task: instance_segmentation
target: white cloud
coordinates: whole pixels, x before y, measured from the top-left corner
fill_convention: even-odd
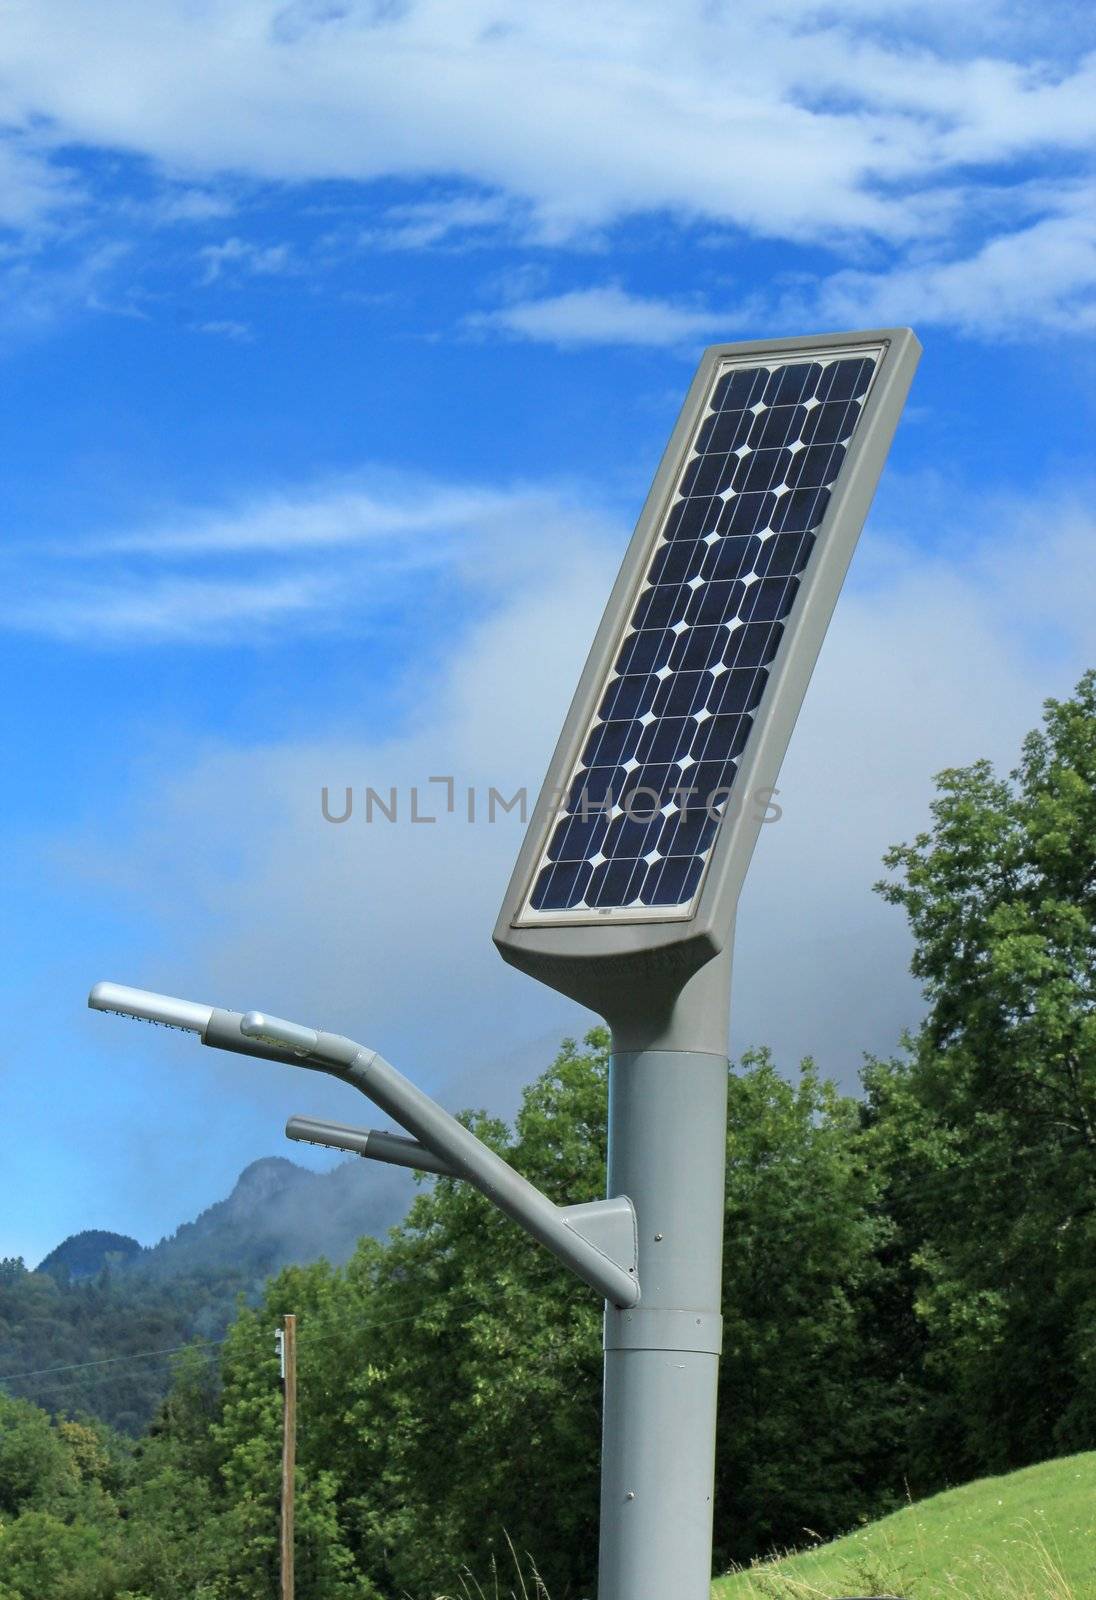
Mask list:
[[[496,329],[522,338],[564,346],[614,344],[629,344],[662,347],[694,344],[700,340],[728,335],[742,326],[747,317],[743,311],[718,312],[659,298],[631,294],[616,285],[588,288],[510,304],[492,312],[470,315],[465,324],[472,329]]]
[[[113,535],[101,535],[84,546],[88,553],[143,553],[166,556],[234,553],[248,551],[298,551],[417,535],[437,537],[534,510],[543,491],[497,490],[417,480],[379,470],[367,475],[377,479],[381,487],[370,492],[354,483],[321,486],[292,495],[269,496],[226,510],[189,515],[145,529]]]
[[[382,226],[364,230],[359,237],[359,244],[389,250],[416,250],[457,242],[464,246],[487,234],[493,237],[514,222],[514,208],[501,195],[487,196],[455,196],[407,203],[390,207],[385,212]]]
[[[198,253],[204,265],[201,281],[205,286],[214,283],[229,269],[235,268],[246,273],[263,276],[281,275],[293,269],[291,249],[287,244],[260,246],[237,237],[231,237],[221,244],[203,247]]]
[[[591,287],[517,302],[467,317],[465,325],[565,347],[589,344],[680,346],[689,353],[698,341],[734,338],[746,330],[773,323],[841,328],[903,325],[952,327],[975,336],[1023,339],[1035,331],[1078,334],[1096,330],[1096,186],[1056,186],[1045,195],[1058,213],[991,237],[967,255],[874,271],[846,268],[794,289],[752,294],[737,306],[717,309],[631,294],[617,285]],[[1033,191],[1019,209],[1038,208],[1038,196]]]
[[[824,280],[808,298],[812,313],[832,326],[881,325],[897,323],[946,324],[972,333],[1022,338],[1035,326],[1071,334],[1096,329],[1096,190],[1088,190],[1065,214],[1044,218],[1016,231],[995,236],[967,257],[874,273],[845,269]]]
[[[489,538],[476,572],[492,599],[447,655],[425,667],[411,654],[395,693],[416,715],[374,733],[336,717],[308,738],[212,748],[146,782],[144,806],[71,848],[110,884],[130,887],[148,918],[148,967],[122,971],[101,951],[103,973],[236,1005],[267,1005],[358,1034],[431,1086],[461,1076],[461,1097],[512,1101],[516,1085],[481,1063],[522,1054],[523,1042],[584,1024],[580,1012],[498,962],[489,933],[519,838],[517,817],[482,820],[487,787],[535,790],[609,587],[624,529],[612,540],[595,538],[563,501],[531,567],[511,569],[499,585]],[[985,536],[928,556],[910,540],[925,535],[911,512],[908,538],[869,528],[837,612],[779,783],[783,820],[764,830],[739,916],[733,1037],[736,1047],[770,1041],[786,1067],[808,1050],[851,1085],[862,1049],[889,1050],[918,1013],[901,916],[871,894],[884,848],[925,825],[933,772],[987,754],[1007,770],[1046,693],[1065,694],[1096,653],[1092,515],[1081,500],[1047,494],[1038,503],[995,504]],[[364,786],[399,790],[400,822],[363,819]],[[299,1107],[349,1117],[355,1108],[338,1090],[310,1086]],[[359,810],[341,827],[322,821],[320,789],[326,784],[336,811],[346,784],[355,788]],[[413,825],[408,818],[411,786],[436,823]],[[479,793],[479,821],[466,822],[467,787]],[[454,814],[444,812],[444,774],[456,783]],[[252,1092],[289,1095],[293,1073],[280,1081]]]
[[[250,324],[230,319],[201,322],[194,325],[195,331],[224,338],[236,343],[248,343],[253,341],[254,335]]]
[[[0,625],[57,640],[94,646],[106,644],[151,645],[224,641],[227,635],[237,642],[239,626],[263,630],[273,622],[282,625],[300,615],[315,618],[330,597],[333,585],[315,574],[267,581],[174,578],[141,582],[128,578],[74,584],[63,580],[43,592],[42,586],[26,592],[20,602],[7,608]]]
[[[72,260],[59,263],[24,242],[14,248],[6,262],[0,254],[0,301],[0,335],[21,337],[52,331],[77,311],[84,310],[145,320],[145,313],[123,290],[117,295],[113,287],[119,266],[129,252],[125,243],[118,241],[90,246]]]
[[[80,204],[82,193],[71,171],[63,165],[53,163],[38,143],[9,129],[5,135],[0,130],[0,227],[19,230],[33,229],[47,222],[56,215]]]
[[[219,214],[224,183],[326,180],[365,184],[381,179],[449,185],[450,192],[390,207],[359,238],[369,248],[410,250],[496,241],[585,246],[623,218],[656,214],[824,248],[844,264],[822,284],[818,305],[838,322],[879,310],[880,320],[935,320],[993,336],[1004,321],[990,303],[1015,301],[1026,260],[1034,281],[1027,324],[1043,328],[1092,325],[1092,243],[1085,205],[1049,182],[1033,214],[1032,173],[1090,174],[1096,127],[1096,27],[1065,2],[1036,9],[1015,0],[961,7],[882,0],[719,6],[691,0],[668,11],[653,0],[614,0],[594,12],[575,0],[532,11],[509,0],[418,0],[382,9],[367,0],[332,8],[268,0],[231,0],[214,8],[170,0],[151,11],[132,0],[105,0],[91,12],[73,0],[57,0],[48,15],[31,0],[13,0],[0,45],[0,124],[15,131],[0,142],[0,221],[29,227],[82,194],[44,152],[80,144],[150,159],[165,179],[164,214],[201,222]],[[612,334],[612,289],[596,287],[498,313],[493,325],[538,337],[543,320],[574,321],[573,342]],[[204,283],[235,272],[276,274],[300,269],[287,245],[254,242],[238,234],[203,252]],[[671,303],[663,318],[620,327],[620,338],[673,343],[664,319],[699,337],[703,308]]]
[[[364,0],[335,8],[287,7],[276,0],[232,0],[213,8],[172,0],[151,10],[130,0],[105,0],[91,12],[75,0],[59,0],[46,12],[31,0],[16,0],[8,9],[0,59],[6,78],[8,122],[44,122],[54,139],[135,152],[181,172],[292,180],[450,177],[530,205],[544,239],[565,237],[630,214],[663,210],[727,222],[773,236],[822,240],[865,231],[912,246],[940,222],[939,185],[1028,156],[1084,154],[1091,146],[1096,39],[1071,7],[1067,34],[1053,6],[1036,16],[1023,4],[979,5],[956,18],[953,7],[850,3],[774,8],[757,0],[726,8],[691,0],[670,10],[652,0],[617,0],[596,10],[572,0],[532,11],[507,0],[418,0],[383,10]]]
[[[577,1018],[573,1007],[551,1001],[528,1018],[529,991],[494,955],[489,938],[491,914],[520,832],[519,814],[468,824],[467,786],[474,785],[483,808],[491,784],[508,796],[541,771],[612,577],[616,553],[567,502],[542,491],[537,561],[499,569],[495,529],[483,528],[478,557],[465,563],[478,585],[478,625],[462,628],[440,660],[408,652],[394,693],[415,709],[406,732],[367,735],[316,714],[317,735],[281,745],[205,746],[191,765],[160,773],[137,812],[59,851],[58,863],[109,892],[127,891],[138,923],[156,924],[168,947],[137,973],[105,944],[95,952],[96,970],[224,1001],[276,1005],[289,1014],[316,1015],[389,1048],[401,1067],[437,1084],[460,1077],[462,1099],[516,1094],[515,1058],[526,1077],[533,1071],[523,1043]],[[336,1088],[286,1072],[282,1087],[299,1098],[299,1108],[353,1119],[364,1111]],[[400,822],[365,824],[360,804],[365,784],[399,791]],[[342,827],[323,822],[320,788],[330,786],[333,808],[347,783],[358,791],[359,813]],[[238,1070],[222,1065],[238,1092],[262,1095],[274,1087],[249,1064]],[[419,813],[439,820],[414,826],[408,819],[411,787],[419,788]],[[446,813],[447,786],[430,780],[448,774],[455,780],[455,811]],[[377,716],[374,694],[363,681],[363,716]]]
[[[225,218],[233,214],[236,205],[228,195],[206,188],[182,187],[167,189],[152,202],[147,210],[153,221],[160,225],[201,224]]]

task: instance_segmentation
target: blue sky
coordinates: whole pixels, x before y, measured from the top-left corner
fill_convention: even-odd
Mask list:
[[[701,348],[711,341],[912,323],[926,348],[912,398],[784,769],[782,822],[764,831],[739,921],[733,1047],[769,1041],[788,1070],[808,1051],[850,1087],[864,1050],[888,1051],[919,1012],[899,916],[870,893],[884,847],[923,826],[934,771],[987,754],[1007,767],[1046,695],[1066,693],[1096,654],[1092,440],[1096,314],[1096,21],[1086,6],[875,0],[610,5],[223,0],[14,3],[0,32],[0,383],[6,876],[2,1254],[37,1257],[78,1227],[116,1227],[149,1242],[225,1193],[246,1161],[279,1150],[288,1112],[370,1117],[334,1084],[226,1058],[83,1010],[89,984],[107,977],[235,1006],[261,1005],[356,1033],[449,1102],[508,1109],[561,1037],[591,1019],[498,961],[488,936],[521,832],[517,817],[468,824],[463,804],[426,827],[406,820],[410,787],[430,796],[537,785],[606,594]],[[331,826],[319,810],[321,786],[399,788],[401,820]]]

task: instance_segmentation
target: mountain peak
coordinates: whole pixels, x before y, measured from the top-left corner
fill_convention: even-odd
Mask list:
[[[229,1202],[238,1196],[257,1197],[265,1190],[277,1188],[281,1189],[287,1184],[307,1180],[310,1175],[308,1171],[287,1158],[279,1156],[269,1156],[256,1159],[243,1169],[228,1197]]]
[[[412,1177],[401,1169],[380,1167],[351,1158],[325,1173],[304,1167],[283,1156],[265,1156],[244,1167],[228,1195],[146,1250],[133,1238],[101,1230],[88,1230],[65,1239],[36,1269],[73,1282],[91,1278],[112,1262],[163,1278],[225,1269],[241,1273],[255,1282],[291,1263],[306,1263],[322,1256],[336,1263],[347,1260],[361,1234],[381,1235],[403,1215],[414,1192]]]
[[[84,1230],[66,1238],[40,1262],[36,1270],[69,1281],[75,1282],[97,1276],[104,1267],[113,1264],[127,1264],[141,1253],[141,1247],[136,1239],[105,1230]]]
[[[299,1165],[283,1156],[269,1156],[252,1161],[241,1173],[229,1194],[143,1254],[142,1264],[158,1275],[175,1275],[212,1266],[235,1267],[260,1279],[285,1265],[312,1261],[322,1256],[337,1263],[347,1260],[361,1234],[381,1234],[402,1216],[414,1191],[410,1175],[395,1168],[380,1168],[351,1158],[324,1174]]]

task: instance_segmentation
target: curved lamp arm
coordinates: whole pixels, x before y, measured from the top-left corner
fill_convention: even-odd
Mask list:
[[[558,1206],[376,1052],[342,1036],[309,1028],[256,1010],[242,1014],[114,984],[101,982],[92,989],[88,1004],[93,1008],[198,1033],[205,1045],[327,1072],[352,1085],[382,1109],[459,1177],[463,1177],[606,1299],[621,1308],[634,1307],[640,1301],[634,1210],[624,1196],[571,1208]]]

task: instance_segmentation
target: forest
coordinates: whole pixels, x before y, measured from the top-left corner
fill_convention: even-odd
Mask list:
[[[16,1396],[32,1399],[48,1411],[87,1412],[132,1437],[145,1431],[171,1382],[171,1352],[193,1340],[215,1345],[224,1336],[240,1301],[258,1303],[267,1279],[287,1263],[325,1258],[340,1265],[350,1258],[362,1233],[381,1234],[405,1212],[414,1190],[410,1174],[391,1169],[377,1176],[362,1162],[346,1161],[327,1173],[313,1172],[281,1157],[265,1157],[247,1166],[229,1195],[152,1247],[142,1248],[133,1238],[89,1229],[67,1238],[30,1272],[20,1260],[0,1261],[0,1376]]]
[[[727,1147],[724,1319],[715,1524],[717,1569],[848,1530],[911,1497],[1096,1445],[1096,673],[1087,673],[1070,699],[1049,702],[1008,777],[983,762],[939,774],[929,829],[888,852],[879,892],[909,919],[925,1017],[889,1058],[867,1061],[859,1096],[843,1095],[805,1060],[790,1077],[762,1050],[732,1064]],[[381,1239],[363,1236],[348,1263],[289,1266],[267,1281],[256,1304],[240,1302],[222,1344],[197,1341],[174,1357],[170,1390],[135,1439],[60,1394],[49,1408],[0,1393],[0,1600],[265,1600],[276,1591],[281,1397],[273,1332],[285,1312],[298,1316],[300,1368],[296,1570],[299,1600],[427,1600],[528,1552],[556,1600],[588,1595],[596,1560],[600,1306],[464,1185],[425,1180],[405,1219]],[[597,1029],[563,1049],[525,1095],[513,1128],[473,1113],[468,1124],[561,1204],[603,1192],[608,1035]],[[49,1322],[51,1293],[17,1263],[3,1265],[4,1307]],[[156,1308],[140,1337],[172,1343],[175,1324]],[[97,1278],[75,1288],[110,1300],[111,1282]]]

